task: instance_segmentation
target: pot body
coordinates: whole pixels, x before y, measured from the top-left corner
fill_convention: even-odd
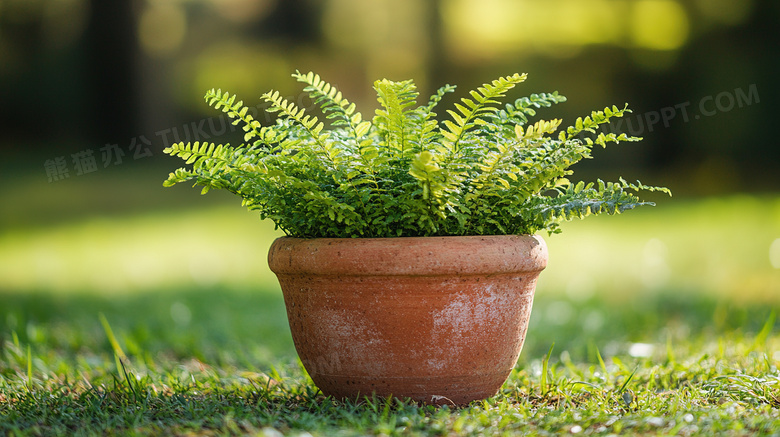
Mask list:
[[[314,382],[324,394],[340,398],[354,398],[365,395],[392,396],[430,403],[463,404],[495,395],[507,378],[516,363],[526,335],[537,277],[547,264],[547,247],[539,236],[486,236],[359,239],[304,239],[284,237],[276,240],[270,249],[269,264],[281,284],[294,343],[303,364]]]

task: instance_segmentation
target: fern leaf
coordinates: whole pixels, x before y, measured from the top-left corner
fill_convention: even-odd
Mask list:
[[[558,189],[559,195],[553,198],[543,197],[532,198],[525,207],[526,212],[525,218],[529,220],[548,223],[547,229],[553,231],[557,227],[555,223],[600,214],[618,214],[640,206],[655,205],[651,202],[643,202],[636,196],[625,191],[627,189],[635,190],[660,191],[672,195],[667,188],[645,186],[640,183],[630,184],[621,178],[618,183],[598,181],[595,187],[593,183],[587,184],[582,183],[564,185]]]
[[[186,181],[193,179],[196,175],[192,172],[184,168],[180,168],[169,174],[169,176],[163,183],[163,187],[170,187],[178,183]]]
[[[356,145],[359,145],[360,139],[364,137],[370,129],[371,123],[362,121],[362,115],[356,111],[356,105],[343,97],[342,93],[329,83],[321,79],[320,76],[312,72],[304,74],[297,71],[293,76],[299,81],[308,85],[303,89],[308,93],[315,103],[319,104],[322,111],[328,119],[334,120],[333,126],[346,125],[351,135],[350,136]]]
[[[338,152],[333,148],[332,144],[328,141],[329,133],[321,133],[324,126],[316,116],[306,115],[304,108],[299,108],[292,102],[287,101],[278,91],[269,91],[260,97],[271,105],[268,112],[279,112],[289,119],[303,127],[308,134],[309,138],[317,145],[321,153],[326,157],[329,162],[335,166],[337,164]]]
[[[245,106],[237,96],[214,88],[204,96],[209,105],[226,114],[234,125],[242,125],[245,143],[241,147],[203,142],[173,144],[164,151],[183,160],[188,166],[170,173],[164,186],[191,180],[204,191],[221,188],[239,195],[247,208],[259,211],[261,218],[272,220],[283,232],[300,237],[371,237],[445,235],[485,235],[533,233],[541,229],[558,232],[560,222],[595,214],[616,214],[641,205],[651,205],[638,199],[637,191],[658,191],[670,194],[668,189],[624,181],[571,184],[572,164],[589,157],[594,146],[638,139],[604,129],[611,119],[623,116],[629,109],[611,106],[574,120],[571,127],[560,129],[560,119],[529,121],[539,110],[567,100],[557,93],[530,94],[502,107],[498,101],[526,77],[519,74],[498,78],[465,94],[448,109],[446,119],[440,122],[434,112],[445,95],[456,88],[448,85],[441,88],[422,106],[417,106],[418,91],[411,80],[400,82],[381,80],[374,83],[380,107],[369,121],[339,91],[316,74],[296,72],[293,77],[306,84],[304,89],[323,112],[319,119],[272,90],[261,97],[279,117],[272,126],[261,126],[252,107]]]
[[[626,105],[622,110],[614,106],[611,108],[607,108],[603,111],[593,111],[590,116],[582,117],[577,118],[574,126],[568,127],[566,130],[566,139],[573,139],[584,132],[595,133],[599,125],[608,124],[613,117],[623,117],[625,113],[633,112]],[[630,137],[631,138],[626,137],[626,141],[637,141],[642,138]]]
[[[244,137],[244,141],[248,142],[253,138],[263,136],[261,123],[248,113],[249,108],[244,106],[242,101],[236,102],[236,95],[232,95],[219,89],[211,89],[205,94],[204,98],[209,105],[227,114],[229,118],[234,119],[232,124],[236,125],[243,122],[242,128],[245,133]]]
[[[426,106],[425,113],[432,113],[435,108],[442,99],[447,93],[451,93],[456,90],[456,86],[450,85],[449,84],[441,87],[430,97],[429,102],[430,103]]]
[[[388,149],[398,152],[402,156],[410,152],[411,141],[411,128],[414,124],[414,111],[408,109],[414,105],[419,94],[413,81],[409,80],[398,82],[383,79],[374,82],[374,88],[377,93],[377,99],[382,108],[376,110],[373,122]]]
[[[457,153],[466,132],[479,124],[476,120],[486,121],[479,118],[486,114],[497,111],[494,105],[499,103],[496,99],[504,97],[507,92],[526,79],[527,74],[515,74],[511,76],[501,77],[470,92],[472,99],[462,98],[463,105],[455,104],[459,114],[454,111],[447,111],[453,118],[454,122],[444,123],[446,130],[441,131],[446,140],[445,145],[452,153]]]

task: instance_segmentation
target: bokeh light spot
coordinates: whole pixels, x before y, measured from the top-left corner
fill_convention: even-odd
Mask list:
[[[177,301],[171,305],[170,309],[170,313],[173,320],[177,325],[182,326],[188,326],[192,318],[192,314],[190,308],[185,304],[181,302]]]
[[[770,246],[769,255],[771,265],[776,269],[780,269],[780,238],[776,238]]]
[[[297,104],[302,103],[297,96],[301,95],[301,91],[294,82],[290,81],[290,72],[296,70],[289,57],[280,49],[271,45],[243,43],[235,39],[228,39],[213,44],[202,50],[191,62],[183,63],[177,73],[175,82],[182,85],[179,91],[179,97],[182,102],[189,102],[210,116],[214,115],[213,110],[202,103],[202,96],[204,91],[214,87],[239,95],[249,106],[255,106],[260,104],[259,94],[273,88],[284,94]],[[260,122],[265,123],[270,121],[264,112]]]
[[[189,269],[192,279],[199,285],[203,287],[212,287],[219,283],[227,269],[224,260],[212,253],[206,253],[192,257],[189,263]]]
[[[596,290],[596,284],[594,280],[590,275],[582,274],[578,274],[572,276],[567,285],[565,290],[568,297],[577,302],[581,302],[586,301],[594,295]]]
[[[640,278],[644,286],[650,289],[659,288],[667,283],[671,275],[671,270],[668,264],[667,259],[668,250],[666,244],[662,241],[656,238],[651,238],[645,245],[642,255],[642,268],[640,272]]]
[[[745,22],[750,15],[753,9],[753,0],[741,0],[737,1],[731,0],[696,0],[695,3],[700,12],[707,18],[716,22],[728,25],[737,25]]]
[[[630,356],[635,357],[647,358],[652,356],[655,349],[655,347],[653,344],[643,343],[632,343],[629,348],[628,352]]]
[[[155,56],[165,56],[179,48],[183,42],[187,29],[187,23],[186,16],[182,7],[170,2],[160,2],[151,5],[142,12],[139,22],[138,33],[142,49],[148,54]]]
[[[527,27],[533,26],[533,16],[528,9],[526,2],[502,0],[485,0],[480,2],[465,0],[451,0],[442,3],[442,17],[449,46],[453,56],[461,56],[468,55],[476,57],[486,57],[509,51],[522,51],[528,47],[524,46]]]
[[[268,15],[276,4],[276,0],[212,0],[219,14],[231,21],[239,23],[249,23],[258,21]]]
[[[634,45],[638,47],[656,50],[674,50],[683,46],[687,39],[689,31],[689,19],[683,7],[675,1],[669,0],[640,0],[633,5],[631,17],[631,35]]]
[[[573,318],[575,310],[568,302],[562,301],[553,301],[548,307],[546,311],[546,317],[549,323],[556,325],[565,325]]]
[[[322,23],[325,40],[342,52],[360,53],[367,65],[366,73],[370,78],[386,77],[390,78],[411,77],[424,77],[424,66],[429,47],[429,38],[425,31],[428,27],[430,10],[421,2],[414,0],[377,0],[370,2],[356,2],[349,0],[332,0],[324,6]]]

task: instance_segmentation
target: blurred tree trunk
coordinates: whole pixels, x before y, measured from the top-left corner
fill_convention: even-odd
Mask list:
[[[91,86],[90,109],[95,140],[104,143],[119,143],[120,147],[127,147],[132,138],[140,134],[138,122],[137,64],[137,45],[135,15],[131,0],[91,0],[90,4],[91,14],[86,41],[87,56],[86,75]]]
[[[263,21],[263,25],[256,27],[256,36],[267,37],[280,36],[290,42],[295,43],[318,43],[321,38],[321,2],[309,0],[286,0],[278,2],[272,13]]]
[[[447,70],[447,65],[443,32],[443,26],[441,14],[441,0],[430,0],[427,2],[428,8],[428,29],[430,41],[430,56],[427,58],[429,63],[428,68],[430,80],[433,90],[446,83],[448,79]]]

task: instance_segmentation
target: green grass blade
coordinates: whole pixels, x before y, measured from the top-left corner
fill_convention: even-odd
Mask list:
[[[605,378],[607,378],[608,373],[606,365],[600,353],[600,351],[597,346],[596,349],[596,355],[601,369],[603,373]]]
[[[634,377],[639,367],[637,366],[629,376],[624,382],[619,389],[618,392],[622,394],[626,389],[628,385]]]
[[[756,336],[754,342],[754,348],[758,349],[766,346],[768,338],[772,331],[773,331],[776,319],[776,311],[772,310],[769,316],[763,326],[761,330]]]
[[[32,364],[31,347],[28,343],[27,348],[27,374],[28,390],[32,389],[33,382],[32,377]]]
[[[551,345],[549,350],[543,361],[542,366],[542,373],[540,383],[542,394],[543,396],[546,395],[549,390],[548,383],[548,377],[549,361],[551,357],[554,346],[554,341]]]
[[[106,318],[103,313],[99,314],[100,321],[106,334],[109,341],[114,352],[119,358],[123,359],[127,358],[120,346],[107,319]],[[119,372],[120,368],[118,365],[117,369]]]

